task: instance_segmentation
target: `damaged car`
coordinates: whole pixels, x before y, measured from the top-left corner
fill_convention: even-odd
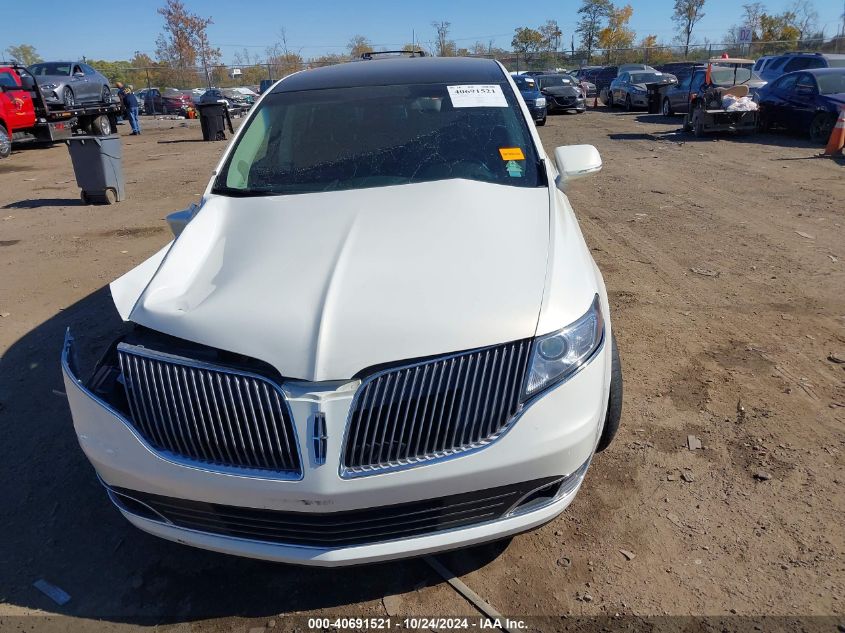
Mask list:
[[[357,564],[421,555],[509,537],[551,521],[572,502],[596,453],[608,447],[620,424],[622,377],[604,284],[565,192],[574,180],[600,171],[600,154],[590,145],[564,146],[547,155],[519,91],[502,64],[485,58],[384,58],[291,74],[265,92],[223,155],[198,205],[169,217],[176,239],[111,284],[112,298],[127,329],[91,368],[75,361],[74,333],[67,332],[61,365],[77,438],[114,505],[136,527],[171,541],[246,557],[320,566]]]

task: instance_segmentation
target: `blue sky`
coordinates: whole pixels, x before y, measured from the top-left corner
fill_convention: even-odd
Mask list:
[[[362,33],[379,47],[398,47],[411,40],[412,29],[416,30],[418,40],[425,42],[435,40],[431,21],[446,20],[452,23],[450,36],[462,46],[490,39],[507,49],[515,26],[538,26],[547,19],[556,19],[564,31],[564,41],[568,45],[577,17],[578,1],[529,3],[513,0],[464,1],[426,0],[419,2],[369,0],[353,2],[284,2],[268,0],[237,2],[230,0],[184,0],[189,9],[198,14],[212,17],[215,23],[209,30],[211,42],[222,49],[224,62],[230,62],[233,54],[247,46],[250,52],[262,55],[266,46],[278,41],[280,29],[285,28],[290,46],[307,58],[330,52],[342,52],[351,36]],[[49,2],[50,20],[34,19],[32,5],[26,2],[4,3],[3,23],[15,27],[3,29],[0,35],[0,53],[12,44],[27,43],[34,45],[43,58],[129,59],[136,50],[154,54],[155,40],[162,28],[162,21],[156,10],[164,1],[134,0],[124,3],[111,0],[86,0],[84,4]],[[635,10],[631,23],[639,39],[646,34],[656,34],[661,41],[670,41],[674,33],[670,17],[673,0],[629,0]],[[705,17],[696,28],[695,38],[719,42],[728,27],[739,22],[743,0],[705,0]],[[828,36],[840,29],[843,0],[814,0],[820,23]],[[775,13],[785,10],[794,0],[762,0],[768,10]],[[79,6],[85,6],[81,16]]]

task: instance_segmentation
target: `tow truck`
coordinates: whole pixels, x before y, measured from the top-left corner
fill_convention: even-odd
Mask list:
[[[75,105],[70,108],[52,109],[46,104],[34,77],[23,65],[0,65],[0,159],[10,156],[12,143],[34,142],[49,143],[66,140],[76,134],[110,135],[117,125],[117,117],[123,113],[124,108],[119,102],[84,104]]]

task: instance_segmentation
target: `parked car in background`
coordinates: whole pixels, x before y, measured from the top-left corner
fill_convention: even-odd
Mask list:
[[[702,62],[683,61],[685,62],[671,62],[654,66],[654,70],[673,75],[680,80],[680,75],[682,75],[690,72],[692,68],[702,65]]]
[[[161,94],[162,110],[164,114],[173,114],[184,115],[189,108],[193,107],[194,103],[189,91],[184,91],[173,88],[168,88]]]
[[[239,102],[227,96],[223,90],[216,88],[209,88],[202,96],[198,102],[199,106],[217,103],[225,106],[230,115],[238,115],[248,110],[250,106]]]
[[[154,87],[140,90],[135,94],[139,102],[141,112],[145,114],[153,114],[163,112],[162,97],[160,90]]]
[[[70,108],[78,104],[101,102],[107,104],[111,102],[111,93],[108,79],[85,62],[40,62],[30,66],[29,71],[34,77],[46,103],[50,106],[66,108]]]
[[[541,92],[546,98],[547,112],[573,111],[583,113],[586,109],[586,101],[584,92],[577,80],[568,75],[543,75],[535,77]]]
[[[618,75],[618,66],[606,66],[598,69],[589,81],[593,82],[596,86],[600,99],[606,102],[606,95],[611,83]]]
[[[777,59],[778,55],[766,55],[757,59],[754,64],[752,70],[759,75],[772,60]]]
[[[656,69],[646,64],[632,63],[624,64],[618,66],[617,72],[617,76],[623,72],[630,72],[641,71],[656,72]]]
[[[801,70],[807,70],[819,68],[838,67],[845,67],[845,54],[833,54],[813,52],[795,52],[784,54],[776,57],[767,63],[760,74],[761,78],[769,82],[773,81],[784,74]]]
[[[757,99],[760,109],[760,127],[764,130],[779,126],[809,135],[813,141],[823,143],[827,141],[837,120],[840,109],[845,108],[845,67],[819,69],[789,73],[764,87],[757,93]]]
[[[360,564],[427,554],[501,539],[547,523],[571,504],[597,452],[609,446],[620,424],[622,377],[605,286],[565,192],[574,180],[601,170],[601,157],[592,145],[562,146],[547,154],[503,66],[494,60],[450,57],[393,58],[330,66],[288,75],[265,96],[216,165],[201,204],[172,222],[178,238],[110,285],[119,316],[133,325],[108,346],[93,372],[75,364],[73,335],[68,331],[62,355],[64,383],[78,439],[113,504],[132,524],[159,537],[202,548],[255,558],[320,566]]]
[[[592,81],[591,75],[598,71],[602,66],[584,66],[580,68],[575,70],[569,73],[576,77],[580,80],[586,79]]]
[[[523,75],[512,75],[513,79],[535,122],[539,126],[545,125],[547,118],[547,101],[545,96],[541,93],[534,77],[530,77]]]
[[[678,79],[678,83],[665,89],[661,109],[663,115],[668,116],[687,113],[691,102],[702,90],[706,80],[706,66],[695,66],[690,74],[683,74]],[[713,65],[711,73],[711,83],[715,86],[727,88],[736,85],[747,85],[749,89],[749,96],[753,97],[767,83],[748,67],[734,67]]]
[[[662,86],[676,84],[677,80],[674,75],[661,73],[657,71],[640,70],[621,71],[618,77],[610,83],[606,104],[610,108],[621,105],[629,111],[635,108],[648,107],[648,97],[646,84],[657,84]]]

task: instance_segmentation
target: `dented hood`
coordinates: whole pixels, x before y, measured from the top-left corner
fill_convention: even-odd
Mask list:
[[[461,180],[290,196],[242,198],[211,196],[170,248],[111,284],[118,310],[132,321],[160,332],[267,361],[286,377],[313,380],[349,379],[364,368],[388,362],[462,350],[534,336],[543,294],[549,235],[549,200],[546,188],[520,188]]]

